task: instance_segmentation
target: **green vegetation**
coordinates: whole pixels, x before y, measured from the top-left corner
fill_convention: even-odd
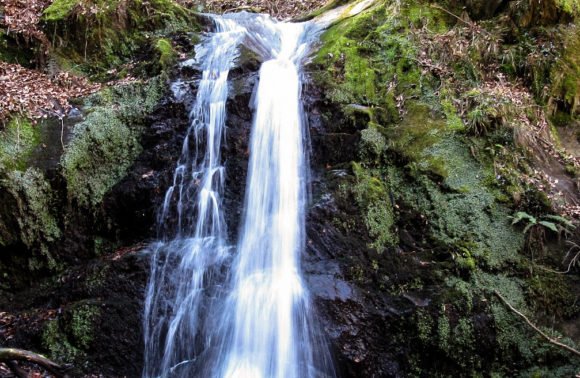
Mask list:
[[[167,68],[174,64],[176,60],[176,54],[172,46],[170,41],[164,38],[160,38],[155,45],[155,47],[159,55],[159,63],[163,68]]]
[[[543,215],[554,212],[551,201],[529,178],[534,175],[536,157],[545,154],[542,140],[547,134],[536,134],[539,125],[549,133],[551,124],[542,105],[549,104],[562,125],[571,124],[577,111],[577,76],[574,51],[545,42],[551,26],[531,32],[507,31],[514,26],[503,19],[470,24],[417,0],[394,2],[384,1],[360,16],[340,22],[322,35],[323,44],[315,60],[317,70],[312,74],[317,84],[326,89],[326,101],[334,107],[322,118],[338,119],[330,112],[340,110],[345,122],[330,126],[333,132],[348,132],[360,135],[357,160],[351,163],[352,175],[339,179],[337,196],[351,195],[362,217],[350,225],[337,213],[335,224],[349,232],[357,229],[357,222],[364,224],[372,248],[386,252],[373,259],[370,267],[358,262],[359,255],[353,251],[351,279],[394,295],[416,291],[436,292],[430,305],[416,309],[413,319],[397,324],[393,336],[397,345],[411,343],[413,352],[408,355],[406,370],[416,375],[445,376],[451,371],[460,371],[467,376],[481,376],[483,370],[494,376],[534,376],[549,368],[560,378],[573,373],[576,359],[545,342],[493,294],[497,290],[507,301],[541,325],[548,308],[561,320],[574,319],[580,314],[573,295],[577,284],[568,277],[537,270],[538,256],[549,262],[554,251],[547,244],[572,231],[574,226],[564,217]],[[407,269],[400,265],[401,257],[392,252],[403,247],[401,229],[413,234],[419,247],[405,251],[423,262]],[[540,244],[521,230],[519,222],[548,230]],[[574,45],[575,26],[565,26],[557,35],[567,35],[566,46]],[[512,9],[508,12],[527,12],[528,17],[539,17],[534,4],[533,9]],[[551,17],[549,21],[525,20],[526,26],[557,22]],[[400,330],[405,330],[405,338],[398,339]],[[462,9],[449,8],[460,16]],[[410,278],[393,280],[408,273]],[[546,332],[561,337],[551,328]],[[519,40],[507,42],[515,34]]]
[[[81,0],[55,0],[52,4],[45,9],[44,13],[44,17],[46,21],[56,21],[61,20],[67,17],[72,11],[77,4],[81,3]]]
[[[174,61],[174,54],[167,36],[175,32],[190,32],[196,29],[193,13],[172,0],[151,0],[147,1],[137,0],[56,0],[44,12],[43,19],[51,36],[59,39],[51,54],[58,60],[61,67],[74,67],[99,79],[127,75],[126,68],[122,65],[134,59],[137,55],[156,51],[160,57],[159,62],[141,62],[137,69],[148,75],[159,73],[159,68],[165,69]]]
[[[563,45],[564,50],[561,57],[556,62],[552,69],[550,78],[552,83],[550,96],[551,94],[553,106],[558,107],[556,102],[559,101],[564,105],[562,109],[556,109],[568,112],[571,116],[580,115],[580,57],[577,52],[580,48],[580,33],[576,25],[574,25],[562,30],[564,40]]]
[[[95,328],[101,316],[101,310],[97,305],[84,303],[80,303],[73,306],[61,317],[51,320],[46,323],[42,336],[43,347],[49,352],[49,356],[56,361],[60,361],[68,363],[82,363],[88,352],[90,352],[91,344],[94,339]]]
[[[538,220],[537,218],[530,215],[524,212],[518,212],[514,215],[512,224],[516,224],[524,220],[527,223],[524,228],[523,233],[525,233],[533,227],[536,226],[542,226],[552,231],[557,233],[564,232],[571,232],[575,227],[570,220],[560,216],[556,215],[546,215],[542,217],[542,220]]]
[[[571,15],[576,16],[580,16],[580,0],[555,0],[557,6],[565,12]]]
[[[75,137],[66,150],[62,163],[67,182],[67,188],[70,196],[77,200],[79,204],[85,207],[94,207],[101,203],[104,196],[125,173],[141,150],[138,140],[138,130],[132,129],[127,126],[119,119],[111,115],[107,109],[99,109],[90,114],[85,121],[75,127]]]
[[[373,176],[359,164],[353,162],[353,169],[356,180],[352,192],[357,203],[363,212],[364,222],[370,235],[374,240],[369,246],[376,249],[380,254],[385,248],[395,246],[398,240],[394,229],[395,219],[394,212],[387,189],[381,179]]]
[[[148,84],[136,84],[109,89],[89,100],[97,105],[83,122],[75,126],[73,139],[66,148],[62,159],[63,173],[67,181],[67,188],[70,200],[75,200],[82,206],[86,208],[96,208],[101,202],[104,196],[125,174],[141,151],[139,140],[141,129],[140,125],[144,116],[151,112],[163,94],[164,85],[159,78],[151,80]]]
[[[55,212],[55,197],[52,189],[42,173],[34,168],[29,168],[24,172],[14,170],[9,172],[5,178],[0,181],[0,190],[6,192],[10,197],[10,201],[3,204],[0,216],[0,234],[4,240],[16,238],[32,251],[36,258],[30,259],[30,269],[34,270],[43,267],[47,261],[50,268],[56,268],[57,263],[50,251],[50,245],[60,237],[61,233]],[[19,236],[10,233],[17,231]],[[41,255],[44,261],[37,260]]]
[[[5,170],[19,170],[21,171],[26,169],[27,161],[31,153],[39,145],[39,135],[38,126],[33,125],[30,121],[22,117],[15,116],[3,129],[0,129],[0,171]]]

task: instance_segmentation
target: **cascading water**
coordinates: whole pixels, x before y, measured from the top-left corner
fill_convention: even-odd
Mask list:
[[[215,18],[216,33],[197,46],[197,59],[203,73],[199,85],[196,100],[190,115],[191,123],[184,141],[181,155],[174,173],[173,184],[167,191],[158,221],[161,241],[152,246],[153,254],[150,277],[146,295],[144,321],[145,352],[143,377],[168,376],[183,363],[187,362],[204,350],[196,348],[196,338],[204,337],[200,314],[201,307],[206,306],[207,291],[213,270],[219,269],[227,255],[226,232],[221,199],[225,176],[224,168],[221,164],[220,151],[225,129],[225,105],[228,93],[227,77],[237,55],[237,47],[246,31],[232,20]],[[190,148],[191,138],[194,138],[195,148]],[[199,156],[199,152],[204,149],[206,154]]]
[[[300,276],[299,261],[304,244],[304,221],[305,187],[307,172],[303,147],[304,142],[300,100],[301,82],[298,67],[305,49],[305,24],[274,24],[279,41],[273,50],[273,59],[264,62],[261,67],[258,87],[254,97],[255,116],[250,148],[251,153],[245,204],[245,214],[238,245],[238,253],[233,267],[234,275],[228,307],[233,309],[233,330],[228,344],[222,377],[273,377],[286,378],[315,376],[313,341],[310,330],[307,294]]]
[[[317,22],[297,23],[279,23],[267,16],[244,13],[212,17],[217,30],[196,47],[196,63],[203,73],[190,117],[191,122],[174,175],[173,184],[167,191],[158,219],[160,240],[152,246],[151,274],[146,296],[144,322],[145,346],[144,377],[202,377],[261,378],[326,377],[335,375],[328,352],[317,331],[307,292],[300,274],[300,255],[304,248],[306,188],[308,172],[301,99],[301,65],[318,34],[345,10],[341,9],[319,18]],[[243,220],[236,248],[228,246],[221,199],[226,175],[219,156],[225,128],[225,105],[228,93],[227,77],[236,60],[240,43],[254,51],[263,61],[252,105],[255,112],[250,148],[250,157]],[[229,277],[221,273],[229,270]]]

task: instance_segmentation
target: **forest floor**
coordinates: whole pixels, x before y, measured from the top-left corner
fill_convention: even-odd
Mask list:
[[[214,13],[226,13],[240,11],[250,11],[260,13],[267,13],[276,18],[282,20],[289,19],[309,13],[324,6],[329,1],[325,0],[304,0],[300,1],[274,0],[208,0],[204,2],[208,10]]]

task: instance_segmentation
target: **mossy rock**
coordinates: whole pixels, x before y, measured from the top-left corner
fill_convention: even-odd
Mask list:
[[[61,66],[74,66],[96,78],[107,78],[107,71],[135,59],[138,55],[143,56],[157,52],[160,56],[160,65],[164,68],[173,62],[173,57],[166,40],[155,38],[177,32],[191,32],[197,29],[194,13],[171,0],[144,1],[140,0],[55,0],[44,12],[43,18],[46,32],[53,37],[54,49],[51,54],[59,58]],[[157,72],[155,68],[151,68],[153,74]]]
[[[3,129],[0,129],[0,171],[5,170],[25,170],[30,156],[40,142],[39,126],[35,125],[29,120],[23,117],[15,116],[7,123]]]
[[[21,243],[32,251],[29,261],[29,269],[36,270],[46,267],[57,269],[59,265],[51,253],[51,246],[61,237],[61,230],[56,209],[56,198],[55,194],[43,173],[34,168],[29,168],[24,172],[16,170],[10,172],[0,180],[0,195],[6,199],[2,204],[2,208],[0,212],[0,238],[6,246]]]
[[[447,24],[442,12],[416,1],[405,1],[395,4],[381,3],[377,6],[355,17],[341,21],[327,30],[321,37],[322,45],[314,60],[319,69],[313,73],[314,79],[326,88],[326,96],[329,101],[343,105],[345,114],[351,104],[363,105],[372,109],[374,116],[373,122],[385,125],[399,119],[399,110],[395,98],[400,95],[409,96],[416,95],[422,92],[423,77],[417,62],[419,47],[410,34],[412,29],[428,24],[440,31],[447,30]]]
[[[139,139],[142,131],[141,126],[144,117],[152,111],[154,107],[161,98],[166,88],[161,78],[156,78],[145,84],[134,84],[106,90],[89,100],[98,104],[87,117],[84,121],[74,127],[72,140],[66,147],[61,161],[69,198],[85,208],[94,209],[98,207],[105,195],[125,174],[141,151]]]
[[[54,319],[48,321],[44,326],[44,330],[42,334],[42,340],[43,346],[49,353],[50,358],[63,363],[73,363],[82,365],[91,348],[91,344],[95,337],[94,333],[98,327],[102,315],[101,308],[97,304],[86,302],[79,302],[67,308],[63,314]]]
[[[562,55],[553,66],[551,73],[551,101],[556,110],[564,111],[575,117],[580,116],[580,54],[577,52],[580,51],[580,31],[576,25],[571,25],[562,31],[564,39],[562,51]]]
[[[177,55],[171,43],[172,42],[165,38],[161,38],[156,41],[155,48],[159,56],[159,63],[163,68],[167,68],[173,65],[176,61]]]
[[[368,247],[376,249],[380,254],[387,249],[396,246],[398,242],[398,237],[395,230],[396,218],[390,194],[387,187],[380,177],[377,177],[375,172],[366,168],[359,164],[352,162],[352,168],[355,178],[354,184],[351,188],[351,191],[357,204],[361,210],[364,223],[368,233],[372,240]]]

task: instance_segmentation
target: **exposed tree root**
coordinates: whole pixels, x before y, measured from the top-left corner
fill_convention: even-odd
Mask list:
[[[11,348],[0,348],[0,362],[6,362],[8,367],[19,377],[20,377],[22,373],[21,369],[16,366],[12,361],[26,361],[34,363],[45,369],[58,378],[63,378],[67,377],[62,367],[54,362],[41,355],[29,351]]]
[[[550,343],[568,351],[580,357],[580,351],[577,350],[550,337],[542,331],[527,318],[524,314],[520,312],[516,309],[496,290],[494,290],[495,295],[511,310],[519,316],[525,320],[525,322]]]

